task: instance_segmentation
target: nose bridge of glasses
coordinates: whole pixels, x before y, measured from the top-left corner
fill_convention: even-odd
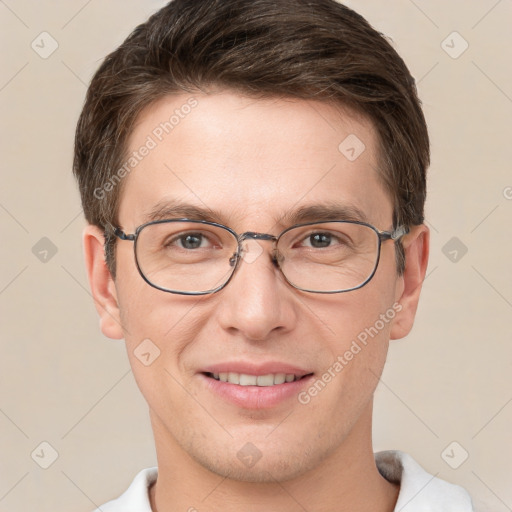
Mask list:
[[[273,235],[269,234],[254,232],[245,232],[245,233],[240,234],[238,239],[240,243],[248,239],[260,240],[264,240],[277,241],[277,237]]]
[[[235,256],[240,257],[246,261],[251,263],[263,253],[263,247],[257,242],[258,240],[265,241],[269,241],[273,242],[273,248],[271,254],[273,263],[276,264],[278,259],[276,252],[276,244],[278,240],[278,237],[267,233],[251,232],[244,232],[238,236],[239,250],[238,255],[234,255],[230,260],[230,263],[233,267],[236,259]],[[249,250],[249,246],[245,242],[249,241],[253,239],[255,247]]]

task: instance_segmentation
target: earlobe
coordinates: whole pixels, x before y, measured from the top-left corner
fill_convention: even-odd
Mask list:
[[[124,336],[121,324],[120,315],[115,284],[106,264],[104,254],[104,238],[103,233],[99,227],[89,224],[83,229],[83,245],[86,268],[90,287],[94,300],[96,308],[100,317],[100,328],[104,335],[112,339],[122,339]]]
[[[405,269],[403,274],[398,281],[396,301],[402,306],[400,312],[395,318],[390,335],[390,339],[399,339],[405,337],[412,329],[421,291],[427,268],[429,253],[429,238],[430,232],[426,225],[422,224],[413,227],[409,233],[403,240],[403,244],[405,252]]]

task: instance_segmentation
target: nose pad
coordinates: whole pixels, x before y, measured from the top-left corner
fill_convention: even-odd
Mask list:
[[[273,249],[271,256],[272,263],[273,263],[275,267],[280,269],[281,268],[281,264],[284,260],[284,256],[276,249]]]
[[[236,267],[240,259],[243,259],[245,262],[250,263],[254,262],[264,251],[263,247],[258,243],[254,240],[250,240],[256,244],[251,251],[248,250],[247,241],[243,243],[241,250],[233,253],[229,260],[230,267]],[[271,261],[275,268],[281,269],[281,264],[285,259],[283,255],[275,248],[271,251]]]

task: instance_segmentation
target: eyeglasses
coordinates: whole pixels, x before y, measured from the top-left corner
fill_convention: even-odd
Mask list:
[[[306,223],[287,228],[278,236],[253,232],[238,234],[229,227],[209,221],[184,219],[169,219],[150,222],[137,227],[134,234],[127,234],[118,227],[114,229],[114,234],[122,240],[133,241],[136,265],[141,276],[150,286],[166,292],[187,295],[201,295],[215,293],[228,284],[242,260],[250,263],[264,251],[259,244],[255,246],[256,251],[248,251],[247,240],[273,241],[271,257],[274,265],[280,269],[286,281],[293,287],[302,291],[316,293],[342,293],[360,288],[371,280],[378,266],[382,242],[389,240],[397,241],[408,232],[408,227],[400,226],[392,231],[379,231],[372,225],[357,221],[326,221]]]

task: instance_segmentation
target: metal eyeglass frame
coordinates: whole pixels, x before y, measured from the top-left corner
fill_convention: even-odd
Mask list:
[[[288,227],[277,236],[265,233],[251,232],[246,232],[239,234],[229,227],[219,223],[202,220],[198,220],[187,218],[165,219],[148,222],[138,226],[133,234],[127,234],[119,227],[114,227],[114,235],[122,240],[134,242],[134,258],[139,273],[145,282],[154,288],[165,292],[183,295],[204,295],[216,293],[222,289],[231,281],[239,264],[243,250],[242,243],[248,239],[273,241],[274,246],[272,260],[274,264],[280,271],[287,283],[296,289],[310,293],[332,294],[349,292],[363,287],[372,279],[376,272],[380,259],[382,242],[389,240],[397,241],[409,232],[409,228],[405,226],[398,226],[391,231],[380,231],[372,225],[363,221],[340,220],[318,221],[299,224]],[[228,262],[234,268],[228,279],[221,285],[216,288],[202,292],[186,292],[166,289],[154,284],[147,279],[139,265],[137,254],[137,242],[140,232],[149,225],[174,222],[190,222],[223,228],[232,234],[238,242],[238,248]],[[288,280],[280,265],[276,247],[279,240],[286,232],[299,227],[333,222],[362,225],[371,229],[378,235],[378,245],[376,262],[373,271],[363,283],[355,287],[345,290],[323,291],[308,290],[295,285]]]

